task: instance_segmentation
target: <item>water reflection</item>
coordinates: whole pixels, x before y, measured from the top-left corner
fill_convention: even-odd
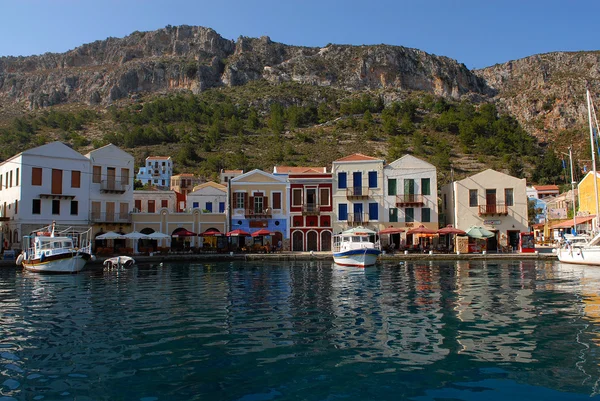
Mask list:
[[[144,265],[125,271],[97,271],[71,276],[32,275],[15,270],[0,271],[0,396],[21,399],[166,399],[173,400],[204,399],[327,398],[364,399],[412,398],[417,399],[471,399],[479,393],[501,399],[509,387],[530,390],[538,395],[596,395],[599,375],[598,364],[600,270],[555,263],[517,262],[445,262],[393,263],[361,269],[315,261],[272,264],[258,262],[175,265]]]

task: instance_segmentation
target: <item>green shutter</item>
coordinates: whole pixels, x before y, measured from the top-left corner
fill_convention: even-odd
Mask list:
[[[414,180],[412,179],[404,179],[404,195],[415,194],[415,189]]]
[[[430,182],[430,178],[422,178],[421,181],[421,189],[422,195],[431,195],[431,189]]]
[[[388,179],[388,195],[394,196],[397,195],[397,180],[395,179]]]
[[[390,208],[389,211],[389,222],[398,222],[398,209],[396,208]]]
[[[422,214],[421,218],[422,217],[421,221],[424,222],[431,222],[431,209],[429,208],[422,208],[421,212]]]

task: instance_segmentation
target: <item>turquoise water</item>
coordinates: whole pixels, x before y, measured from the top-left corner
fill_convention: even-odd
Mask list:
[[[324,262],[268,262],[141,266],[128,271],[88,271],[71,276],[29,274],[12,268],[0,269],[0,400],[236,400],[249,401],[276,400],[583,400],[598,395],[600,375],[600,270],[547,262],[481,262],[391,263],[365,269],[341,267]]]

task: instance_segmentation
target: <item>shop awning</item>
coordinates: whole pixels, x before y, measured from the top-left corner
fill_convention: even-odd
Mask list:
[[[568,219],[555,224],[550,227],[552,229],[565,228],[569,228],[573,227],[574,224],[573,219]],[[590,222],[597,216],[593,215],[590,215],[588,216],[578,216],[575,218],[576,222],[577,226],[578,225]]]

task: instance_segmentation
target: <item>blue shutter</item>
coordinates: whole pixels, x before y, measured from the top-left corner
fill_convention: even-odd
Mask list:
[[[370,171],[368,174],[368,182],[369,188],[377,188],[377,172],[375,171]]]
[[[338,219],[339,221],[343,221],[347,220],[348,216],[347,204],[339,204],[338,207]]]
[[[219,202],[219,213],[224,213],[225,211],[225,202]]]
[[[212,212],[212,202],[206,202],[205,207],[205,209],[209,211],[210,212]]]
[[[339,172],[338,175],[338,189],[346,189],[347,187],[347,177],[346,172]]]
[[[193,208],[199,208],[199,202],[193,202]]]
[[[369,219],[372,220],[378,220],[378,203],[369,203]]]

